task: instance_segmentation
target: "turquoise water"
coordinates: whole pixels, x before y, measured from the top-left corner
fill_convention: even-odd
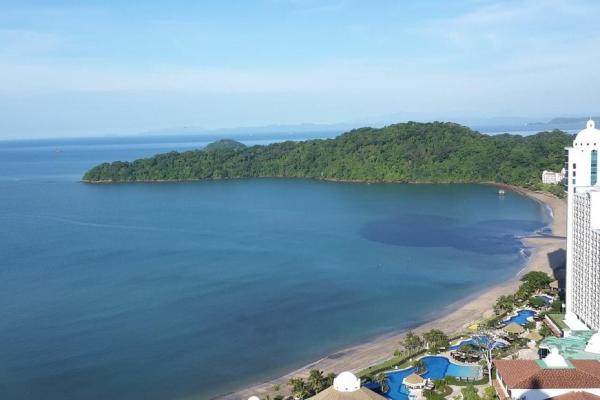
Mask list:
[[[396,329],[407,329],[438,315],[448,305],[515,275],[525,262],[517,236],[543,228],[549,217],[544,207],[512,191],[500,199],[493,187],[470,185],[341,184],[300,180],[265,179],[185,183],[88,185],[77,182],[85,170],[99,162],[140,157],[174,149],[181,150],[203,145],[202,141],[181,141],[138,138],[66,141],[0,142],[0,375],[0,394],[10,399],[161,399],[189,397],[209,398],[291,370],[337,350]]]
[[[553,302],[553,297],[548,295],[539,295],[537,296],[533,296],[540,298],[543,302],[545,306],[550,306]]]
[[[527,309],[523,310],[519,310],[516,315],[513,316],[501,322],[505,325],[507,325],[514,322],[520,325],[524,325],[528,323],[528,318],[533,316],[536,315],[536,312],[532,310]]]
[[[479,378],[481,372],[481,368],[477,366],[461,365],[455,364],[449,361],[448,358],[440,356],[426,356],[421,359],[427,368],[427,373],[420,375],[425,378],[434,380],[441,379],[447,376],[475,379]],[[410,368],[401,371],[388,373],[388,383],[389,389],[386,393],[387,397],[393,400],[408,400],[409,389],[402,383],[404,378],[416,371],[416,368]]]
[[[477,345],[477,341],[473,339],[465,339],[456,344],[449,347],[449,350],[453,351],[455,350],[459,350],[462,346],[469,345]],[[478,336],[480,338],[478,342],[487,346],[489,342],[489,338],[488,340],[485,336],[480,337]],[[501,347],[505,347],[506,343],[499,341],[495,341],[493,345],[493,348]]]

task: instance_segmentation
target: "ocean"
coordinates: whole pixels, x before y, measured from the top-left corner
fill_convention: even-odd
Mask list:
[[[512,191],[500,198],[495,187],[477,185],[350,184],[304,180],[260,179],[175,183],[92,185],[78,182],[85,170],[100,162],[133,159],[171,150],[184,150],[205,146],[206,138],[150,138],[118,138],[0,142],[0,397],[14,399],[206,399],[282,374],[335,351],[394,330],[407,329],[432,318],[449,305],[516,275],[527,260],[518,237],[543,229],[551,221],[546,207]],[[244,139],[249,145],[284,139],[276,137]]]

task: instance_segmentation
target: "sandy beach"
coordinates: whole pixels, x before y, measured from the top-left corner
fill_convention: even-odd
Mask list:
[[[317,368],[327,373],[332,372],[336,374],[347,370],[356,371],[390,358],[394,351],[399,348],[399,343],[403,338],[405,331],[384,336],[362,344],[342,350],[280,377],[218,398],[228,400],[246,399],[252,395],[262,396],[287,392],[287,381],[292,377],[306,377],[310,369]],[[508,189],[518,192],[544,204],[551,209],[553,217],[551,225],[553,236],[537,236],[523,239],[524,244],[533,252],[527,265],[520,274],[530,271],[542,271],[559,278],[564,264],[566,244],[566,201],[544,193],[534,192],[519,188],[504,186]],[[441,329],[450,334],[459,333],[474,322],[493,314],[492,307],[498,297],[515,292],[519,285],[519,277],[517,276],[511,280],[490,288],[484,292],[463,300],[458,304],[449,305],[443,316],[417,327],[414,332],[422,332],[434,328]],[[281,392],[273,392],[274,385],[280,385]]]

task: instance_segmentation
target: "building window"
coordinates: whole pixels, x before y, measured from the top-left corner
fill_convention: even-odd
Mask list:
[[[591,185],[595,185],[597,181],[597,151],[593,150],[591,154]]]

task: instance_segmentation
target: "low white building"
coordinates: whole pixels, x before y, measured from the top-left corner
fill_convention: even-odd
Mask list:
[[[496,378],[494,386],[500,399],[525,400],[545,400],[575,392],[585,393],[591,395],[600,396],[600,362],[596,360],[566,360],[553,348],[551,354],[541,360],[495,360]]]
[[[564,169],[560,172],[556,172],[544,170],[542,174],[542,183],[545,184],[549,184],[556,185],[561,184],[564,177]]]
[[[338,375],[333,381],[333,385],[312,397],[310,400],[386,400],[386,398],[376,393],[365,387],[362,387],[360,379],[350,372],[346,371]]]

